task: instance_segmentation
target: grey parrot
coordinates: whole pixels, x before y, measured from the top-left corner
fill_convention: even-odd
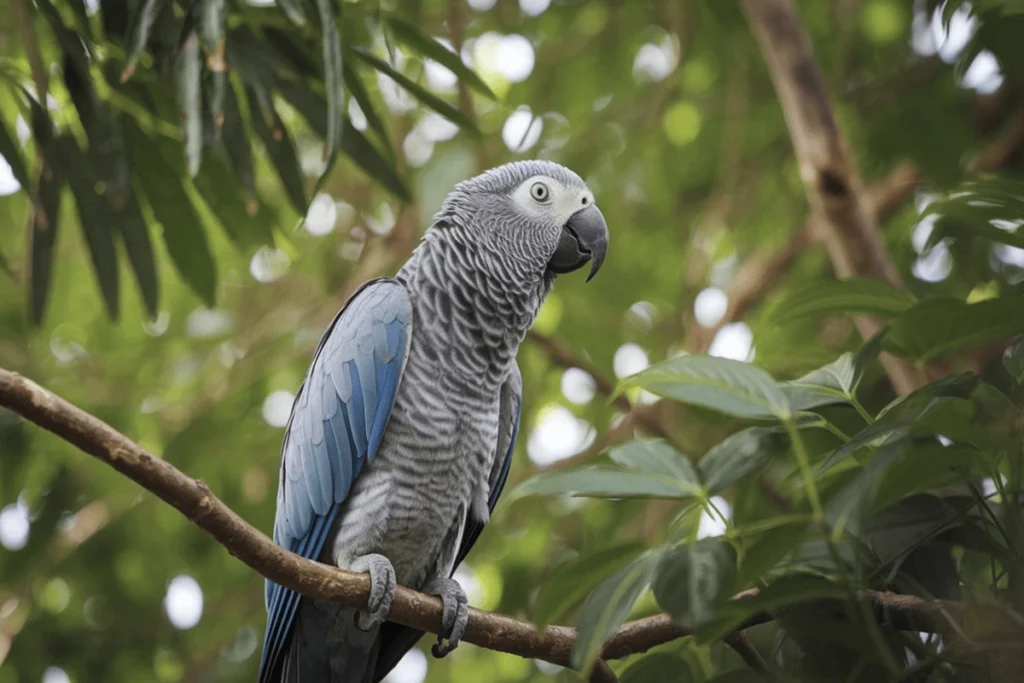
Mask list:
[[[519,426],[522,382],[515,355],[557,276],[591,264],[588,282],[603,264],[608,244],[607,224],[585,182],[571,170],[548,161],[519,161],[495,168],[458,184],[447,197],[416,249],[394,278],[377,278],[362,285],[344,305],[322,337],[293,404],[283,443],[274,533],[276,543],[307,558],[369,575],[372,588],[365,611],[310,599],[270,581],[266,583],[267,624],[259,673],[259,683],[371,683],[383,678],[423,634],[385,620],[398,584],[440,597],[444,608],[434,655],[441,658],[458,645],[468,621],[466,592],[452,577],[488,521],[506,480]]]

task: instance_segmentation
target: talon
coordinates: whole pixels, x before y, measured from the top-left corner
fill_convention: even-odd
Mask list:
[[[452,641],[444,642],[444,638],[439,636],[437,642],[432,645],[431,652],[435,658],[440,659],[445,657],[457,648],[458,644],[457,642],[453,643]]]
[[[396,578],[394,569],[390,561],[384,556],[377,554],[370,554],[356,559],[352,564],[352,571],[369,573],[371,588],[366,611],[361,610],[356,613],[355,623],[358,628],[364,631],[370,631],[378,627],[385,620],[396,591]]]
[[[454,579],[443,579],[431,583],[424,589],[424,593],[440,596],[443,606],[441,624],[437,641],[430,649],[435,658],[443,658],[457,648],[464,633],[468,619],[468,603],[466,595],[461,586]]]

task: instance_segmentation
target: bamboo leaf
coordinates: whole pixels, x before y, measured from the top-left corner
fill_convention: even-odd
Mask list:
[[[201,72],[202,67],[199,41],[194,32],[187,40],[177,60],[176,68],[178,101],[185,124],[185,148],[189,177],[196,177],[201,163],[203,142]]]
[[[71,137],[63,136],[58,139],[60,154],[75,201],[80,221],[95,273],[109,316],[116,321],[119,316],[119,274],[113,233],[112,218],[107,210],[107,205],[96,191],[95,178],[92,174],[90,160]]]
[[[362,48],[351,48],[349,52],[354,54],[367,63],[388,76],[405,89],[424,105],[440,114],[474,136],[479,136],[480,132],[472,120],[457,108],[435,95],[416,83],[384,61]]]
[[[302,4],[302,0],[278,0],[278,4],[292,22],[299,26],[304,26],[307,22],[306,16]]]
[[[470,87],[492,100],[497,99],[493,92],[475,72],[462,61],[461,56],[449,49],[437,40],[424,36],[420,31],[410,24],[393,16],[386,19],[394,36],[401,42],[428,58],[440,64],[452,72]]]
[[[342,146],[343,151],[372,178],[405,202],[410,200],[410,194],[404,182],[398,175],[394,167],[373,145],[363,134],[352,126],[350,121],[346,118]],[[317,134],[324,136],[326,132],[326,103],[322,97],[293,83],[278,80],[277,89],[286,100],[299,111]]]
[[[147,225],[136,196],[133,192],[128,198],[123,210],[121,220],[114,222],[120,231],[136,281],[142,294],[147,313],[153,318],[157,313],[159,302],[159,284],[152,244]]]
[[[0,155],[8,164],[11,168],[12,175],[16,178],[23,189],[32,196],[33,192],[26,165],[14,137],[11,134],[7,126],[0,119]]]
[[[376,132],[378,137],[385,145],[390,156],[394,156],[387,130],[383,121],[378,113],[360,77],[347,61],[344,68],[344,76],[349,93],[356,102],[366,119],[368,126]]]
[[[300,215],[305,215],[307,208],[307,200],[303,175],[295,150],[293,142],[283,122],[271,104],[270,114],[272,118],[269,123],[260,115],[253,115],[250,120],[255,131],[261,140],[293,206]],[[247,91],[251,111],[257,112],[259,108],[259,98],[254,88],[249,87]]]
[[[124,116],[122,122],[133,155],[132,164],[139,187],[149,203],[155,217],[162,225],[162,237],[172,261],[185,283],[209,306],[214,306],[217,278],[216,265],[203,230],[201,219],[182,183],[185,171],[184,164],[180,156],[177,143],[164,139],[145,135],[130,117]]]
[[[324,85],[326,93],[327,105],[326,147],[324,155],[325,160],[334,158],[341,146],[344,127],[344,86],[343,65],[341,41],[336,22],[334,4],[331,0],[315,0],[321,22],[324,71]]]
[[[131,46],[128,53],[127,64],[121,76],[121,81],[125,82],[133,75],[138,59],[145,50],[149,42],[152,26],[162,12],[171,6],[171,0],[144,0],[136,20],[131,42]]]
[[[252,149],[249,135],[245,127],[235,89],[229,83],[224,92],[224,121],[221,133],[223,145],[236,176],[250,198],[254,200],[256,196],[255,176],[253,166]],[[258,114],[252,118],[258,118]]]
[[[32,217],[32,227],[30,253],[29,298],[30,319],[34,325],[42,321],[49,299],[51,285],[54,250],[60,224],[60,206],[65,177],[49,133],[40,135],[37,129],[37,140],[42,141],[43,157],[40,161],[40,174]]]
[[[201,169],[196,178],[195,185],[203,199],[217,217],[226,234],[236,245],[243,246],[265,245],[273,243],[273,227],[275,223],[269,208],[261,204],[257,198],[245,194],[233,177],[228,163],[214,150],[208,150]]]

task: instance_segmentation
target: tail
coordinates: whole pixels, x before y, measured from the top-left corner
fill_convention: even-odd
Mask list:
[[[328,603],[316,604],[313,600],[304,599],[298,613],[290,644],[284,658],[280,679],[280,683],[373,683],[379,648],[378,629],[363,631],[355,626],[356,610]]]

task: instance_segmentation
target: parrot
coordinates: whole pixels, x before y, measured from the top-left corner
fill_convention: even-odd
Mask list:
[[[587,184],[575,172],[550,160],[516,160],[455,184],[410,256],[394,276],[367,280],[349,297],[322,336],[291,408],[283,441],[273,533],[274,542],[303,557],[369,576],[371,588],[365,609],[312,599],[268,580],[264,596],[268,615],[258,676],[259,683],[377,683],[425,634],[385,620],[398,584],[440,598],[443,609],[433,656],[444,657],[458,646],[468,622],[468,597],[453,575],[485,527],[505,485],[519,428],[523,386],[516,353],[558,277],[590,265],[588,283],[603,265],[609,243],[608,226]]]

